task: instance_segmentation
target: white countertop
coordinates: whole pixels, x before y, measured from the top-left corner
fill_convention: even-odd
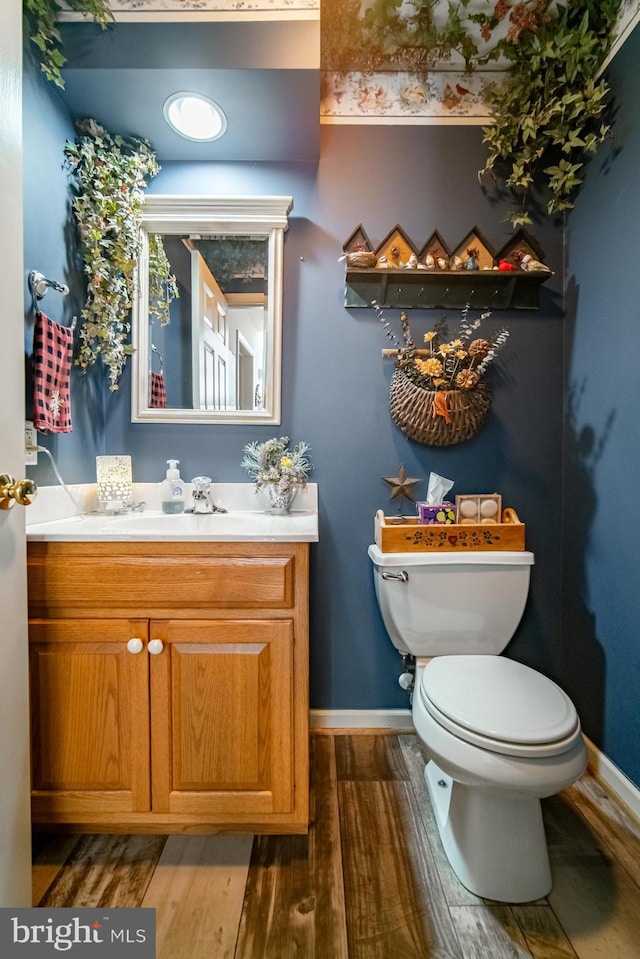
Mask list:
[[[287,514],[271,514],[265,501],[266,497],[254,494],[252,484],[214,484],[213,499],[216,505],[224,506],[229,512],[209,514],[163,514],[159,508],[159,483],[134,486],[134,501],[139,502],[143,497],[150,508],[119,515],[106,515],[94,512],[82,512],[91,501],[90,488],[72,486],[71,490],[79,505],[75,510],[68,496],[62,498],[57,488],[40,488],[38,498],[29,509],[26,528],[27,540],[31,542],[56,541],[194,541],[227,542],[314,542],[318,540],[317,484],[309,484],[297,494],[293,509]]]

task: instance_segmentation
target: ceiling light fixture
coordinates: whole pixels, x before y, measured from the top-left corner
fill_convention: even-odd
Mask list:
[[[179,135],[192,140],[201,141],[212,141],[222,136],[226,130],[227,124],[225,114],[216,103],[204,95],[193,93],[179,92],[171,95],[164,103],[163,112],[165,120]]]

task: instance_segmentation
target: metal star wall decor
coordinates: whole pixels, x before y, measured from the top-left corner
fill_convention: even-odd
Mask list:
[[[390,500],[399,499],[401,501],[405,498],[413,503],[413,488],[423,480],[419,478],[409,478],[404,465],[402,463],[395,477],[382,477],[387,484],[391,487]]]

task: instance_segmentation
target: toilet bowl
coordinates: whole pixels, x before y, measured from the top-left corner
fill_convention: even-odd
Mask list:
[[[469,890],[483,897],[506,902],[526,902],[545,897],[551,889],[551,876],[540,802],[582,776],[586,765],[586,750],[574,704],[559,686],[533,669],[498,655],[512,638],[525,606],[533,557],[532,553],[490,553],[384,554],[374,545],[368,549],[373,562],[376,593],[387,631],[402,655],[418,656],[412,703],[413,723],[429,755],[425,778],[443,847],[458,878]]]
[[[413,701],[413,723],[431,758],[424,773],[445,853],[462,883],[475,894],[500,901],[528,902],[548,895],[552,882],[539,799],[555,794],[585,772],[586,752],[574,706],[564,692],[546,677],[514,661],[494,656],[451,656],[431,660],[422,671]]]

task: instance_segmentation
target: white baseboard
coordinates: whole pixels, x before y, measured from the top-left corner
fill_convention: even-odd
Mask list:
[[[630,779],[603,753],[585,736],[585,742],[587,747],[589,768],[597,778],[601,780],[616,797],[636,818],[640,819],[640,791]]]
[[[310,712],[310,728],[369,728],[373,729],[390,728],[410,731],[414,729],[410,709],[356,710],[312,710]]]

